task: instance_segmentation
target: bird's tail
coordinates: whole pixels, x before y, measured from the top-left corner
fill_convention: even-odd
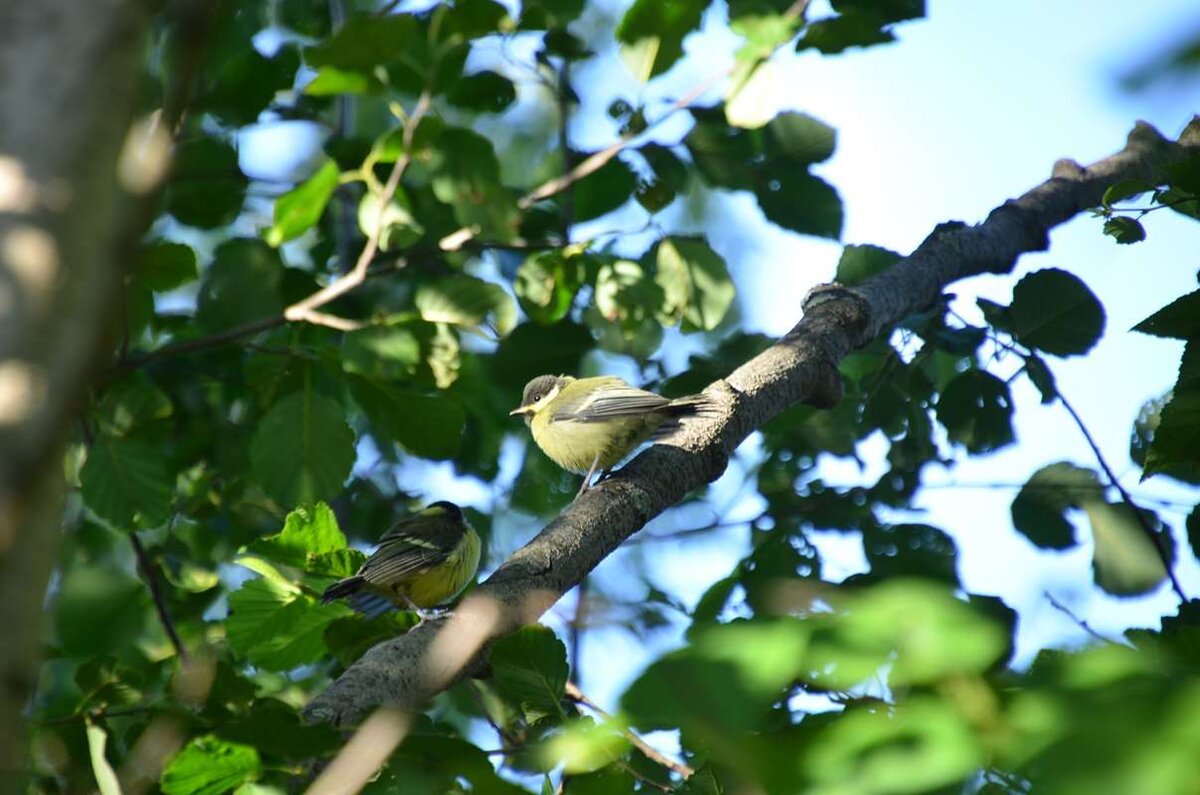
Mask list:
[[[679,429],[681,419],[689,417],[703,416],[716,409],[716,404],[706,395],[701,393],[682,397],[674,399],[663,408],[663,412],[667,415],[667,420],[658,427],[652,435],[650,441],[657,442],[669,436]]]
[[[353,596],[359,592],[363,586],[365,580],[360,576],[356,575],[341,580],[333,584],[326,589],[322,595],[322,603],[328,603],[334,600]]]
[[[363,614],[368,618],[375,618],[394,608],[394,604],[384,596],[365,588],[366,584],[362,576],[356,575],[337,582],[327,588],[322,596],[322,603],[327,603],[339,599],[345,598],[352,609]]]
[[[707,395],[700,393],[674,399],[665,407],[665,411],[672,417],[681,417],[697,415],[702,415],[716,406]]]

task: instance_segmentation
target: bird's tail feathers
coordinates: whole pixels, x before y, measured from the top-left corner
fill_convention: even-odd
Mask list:
[[[363,577],[356,575],[341,580],[329,586],[322,595],[322,603],[328,603],[337,599],[351,597],[359,593],[363,586],[364,582]]]
[[[717,406],[708,395],[702,393],[676,398],[664,407],[664,412],[668,415],[668,419],[657,428],[651,437],[651,441],[658,441],[672,434],[679,429],[682,419],[690,417],[703,417],[715,411]]]

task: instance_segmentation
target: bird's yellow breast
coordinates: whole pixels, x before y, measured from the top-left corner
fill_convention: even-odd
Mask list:
[[[481,543],[478,534],[472,529],[468,529],[463,540],[444,562],[429,570],[416,573],[395,585],[395,590],[405,595],[413,605],[419,608],[430,608],[450,600],[466,587],[477,571],[481,554]]]
[[[655,415],[616,419],[594,422],[581,422],[570,420],[551,420],[552,410],[546,410],[535,415],[530,424],[532,436],[543,452],[560,467],[577,474],[585,474],[599,456],[599,470],[607,470],[614,466],[653,433],[654,428],[662,422],[662,417]]]

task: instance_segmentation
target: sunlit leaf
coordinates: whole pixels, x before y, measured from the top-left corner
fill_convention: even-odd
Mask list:
[[[165,795],[222,795],[255,778],[262,772],[262,763],[256,750],[250,746],[224,741],[212,735],[203,735],[194,739],[168,762],[159,782]]]
[[[339,173],[336,163],[332,160],[326,160],[310,178],[276,200],[273,226],[264,232],[264,238],[271,246],[276,247],[303,234],[314,226],[319,220],[338,183]]]

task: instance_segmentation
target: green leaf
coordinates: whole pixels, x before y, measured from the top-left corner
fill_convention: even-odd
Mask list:
[[[870,526],[863,531],[863,546],[870,569],[870,576],[875,579],[883,579],[907,576],[935,579],[955,585],[959,584],[956,569],[957,551],[954,541],[941,530],[929,524],[905,524]]]
[[[1194,556],[1200,557],[1200,504],[1188,514],[1185,525],[1188,541]]]
[[[1196,455],[1200,447],[1200,342],[1192,340],[1186,344],[1181,361],[1178,377],[1169,400],[1162,409],[1145,461],[1143,478],[1160,473],[1193,483],[1200,482],[1200,456]]]
[[[665,299],[661,310],[664,317],[672,322],[681,321],[681,328],[684,332],[712,330],[720,324],[733,301],[736,291],[723,258],[709,247],[705,239],[672,237],[663,240],[652,250],[656,269],[655,281],[662,287]]]
[[[594,347],[594,340],[587,328],[566,319],[550,326],[527,323],[519,325],[514,332],[502,341],[494,356],[489,361],[489,371],[495,381],[513,389],[519,389],[533,377],[548,373],[573,373],[579,371],[582,358]]]
[[[169,292],[198,279],[197,259],[194,251],[187,245],[159,240],[146,244],[139,251],[135,278],[153,292]]]
[[[118,529],[132,529],[138,519],[144,527],[160,526],[169,516],[174,493],[175,479],[166,464],[161,446],[133,437],[116,437],[103,433],[96,437],[88,452],[88,457],[80,473],[83,500],[94,513]]]
[[[334,96],[341,94],[363,94],[379,92],[384,86],[375,76],[361,72],[341,69],[331,66],[324,66],[317,70],[315,77],[304,86],[303,91],[307,95],[319,97]]]
[[[857,284],[887,269],[901,259],[901,255],[888,249],[872,245],[847,245],[843,249],[835,274],[835,281],[846,286]]]
[[[175,152],[172,177],[166,192],[166,210],[181,223],[206,229],[213,229],[230,224],[240,214],[248,181],[239,168],[237,153],[229,143],[210,137],[203,137],[180,143]]]
[[[269,671],[284,671],[321,659],[326,653],[323,637],[326,627],[337,618],[347,615],[347,607],[338,604],[320,605],[315,599],[301,594],[297,587],[277,579],[263,577],[247,581],[229,596],[229,615],[225,622],[226,634],[231,650],[252,664]]]
[[[1137,596],[1151,592],[1167,579],[1167,574],[1154,543],[1131,508],[1122,503],[1110,503],[1100,499],[1092,499],[1082,506],[1090,522],[1094,541],[1093,568],[1096,584],[1105,591],[1116,596]],[[1149,511],[1142,511],[1158,538],[1169,541],[1170,536],[1162,533],[1155,515]]]
[[[1031,352],[1025,359],[1025,371],[1030,380],[1042,395],[1042,404],[1050,404],[1058,395],[1055,378],[1042,358]]]
[[[622,758],[630,748],[630,742],[616,727],[607,723],[599,724],[589,717],[568,721],[561,730],[552,736],[547,744],[540,749],[540,754],[543,758],[543,765],[550,770],[561,764],[565,772],[573,776],[599,770]]]
[[[105,753],[108,738],[104,728],[95,724],[89,719],[86,724],[86,734],[91,764],[97,787],[101,795],[121,795],[122,791],[116,773],[107,759]]]
[[[103,709],[115,706],[126,706],[137,703],[143,696],[142,690],[143,678],[133,669],[120,662],[114,655],[97,655],[90,657],[79,665],[75,672],[74,680],[82,695],[81,705],[85,705],[89,709]]]
[[[1065,516],[1066,510],[1100,498],[1104,492],[1094,471],[1065,462],[1046,465],[1033,474],[1015,497],[1011,507],[1013,526],[1038,547],[1046,549],[1066,549],[1076,544],[1074,528]]]
[[[264,232],[264,239],[273,247],[278,247],[283,243],[301,236],[318,222],[328,202],[338,185],[339,171],[335,162],[327,158],[311,177],[276,200],[274,211],[274,225]]]
[[[581,15],[586,4],[586,0],[525,0],[521,5],[520,30],[535,29],[563,28]]]
[[[466,417],[462,405],[452,397],[443,393],[429,395],[396,388],[366,378],[351,376],[349,384],[353,397],[369,418],[374,429],[418,456],[434,459],[452,459],[460,448]]]
[[[282,532],[256,541],[248,547],[248,551],[285,564],[303,568],[311,557],[325,553],[345,549],[347,545],[346,539],[339,527],[336,516],[326,503],[318,502],[311,507],[303,506],[288,512]]]
[[[456,219],[463,226],[472,228],[489,240],[506,241],[512,237],[520,221],[515,196],[500,182],[500,166],[491,141],[478,133],[458,127],[447,127],[426,118],[419,126],[413,142],[414,157],[425,161],[432,175],[430,185],[438,201],[453,206]]]
[[[1059,356],[1081,355],[1089,351],[1102,335],[1105,324],[1105,313],[1100,303],[1086,285],[1074,275],[1060,269],[1046,269],[1025,275],[1014,288],[1010,314],[1012,322],[1012,333],[1025,345]]]
[[[196,323],[206,332],[216,332],[281,314],[283,309],[281,290],[283,278],[283,266],[278,254],[261,240],[237,238],[222,243],[216,250],[214,262],[206,270],[197,301]]]
[[[224,741],[212,735],[203,735],[194,739],[170,760],[163,772],[160,783],[164,795],[222,795],[256,778],[264,771],[257,750],[250,746]]]
[[[644,82],[668,70],[683,54],[682,42],[687,35],[699,27],[702,14],[708,4],[707,0],[635,0],[622,17],[616,29],[616,38],[622,45],[622,59],[638,81]]]
[[[637,179],[628,165],[619,158],[614,157],[598,169],[579,180],[572,188],[572,206],[574,221],[581,222],[595,219],[624,205],[633,195],[638,185]]]
[[[328,624],[323,634],[323,643],[330,653],[344,666],[348,666],[363,655],[368,649],[380,642],[397,636],[412,628],[419,620],[415,614],[409,612],[389,611],[377,617],[368,619],[361,615],[346,616],[335,620]]]
[[[299,53],[294,46],[284,45],[271,57],[262,56],[248,37],[237,37],[236,42],[237,50],[229,57],[224,59],[204,83],[211,88],[194,101],[195,111],[207,111],[232,126],[253,124],[270,105],[278,92],[291,90],[300,64]]]
[[[74,568],[65,574],[59,586],[53,616],[58,644],[64,654],[81,657],[86,657],[102,653],[124,651],[142,631],[145,623],[147,605],[142,584],[110,564]]]
[[[422,20],[411,14],[394,14],[382,16],[371,14],[359,14],[349,18],[337,33],[305,51],[305,62],[312,68],[332,67],[344,72],[359,72],[370,75],[376,66],[406,64],[405,75],[407,79],[399,89],[409,88],[416,82],[418,90],[427,66],[422,57],[428,54],[427,37]],[[400,76],[392,73],[393,79]]]
[[[974,728],[960,706],[951,700],[922,694],[902,702],[894,708],[848,710],[842,719],[830,723],[826,731],[819,733],[805,751],[808,769],[812,770],[813,792],[882,793],[955,792],[980,768],[987,764],[987,752]]]
[[[460,274],[419,285],[414,301],[421,317],[428,322],[443,323],[477,329],[488,320],[499,336],[507,336],[517,324],[516,307],[510,295],[497,284],[466,275]]]
[[[834,130],[813,117],[793,112],[781,114],[759,130],[741,130],[729,126],[721,109],[692,109],[697,124],[684,140],[699,172],[710,183],[722,187],[753,191],[766,219],[784,228],[801,233],[836,238],[841,234],[842,206],[836,190],[819,178],[809,173],[809,167],[832,156],[836,141]]]
[[[800,52],[806,49],[815,49],[824,54],[829,55],[841,53],[852,47],[867,47],[872,45],[889,43],[895,40],[895,36],[888,30],[884,29],[882,20],[873,14],[853,11],[838,16],[817,20],[806,26],[796,45],[796,50]]]
[[[223,740],[251,745],[261,754],[289,760],[301,761],[331,754],[345,742],[334,728],[325,724],[307,725],[302,723],[295,705],[285,703],[277,698],[259,698],[254,700],[249,709],[235,718],[220,725],[218,732]]]
[[[991,667],[1006,652],[1008,639],[1004,632],[972,606],[954,597],[951,586],[912,579],[892,579],[845,600],[828,620],[828,630],[815,635],[805,664],[817,684],[841,689],[850,688],[878,675],[880,666],[890,663],[887,680],[892,687],[929,684],[966,674],[979,674]]]
[[[791,618],[752,622],[742,621],[693,630],[690,645],[651,664],[622,697],[622,710],[643,730],[683,727],[684,733],[716,747],[722,737],[736,736],[754,727],[803,668],[803,658],[811,632],[802,622]]]
[[[565,647],[550,629],[540,626],[527,626],[515,633],[500,639],[492,647],[490,655],[494,685],[499,693],[512,704],[519,706],[528,721],[532,723],[545,719],[560,721],[566,717],[561,703],[568,675],[568,667]]]
[[[467,791],[475,795],[528,795],[528,791],[500,777],[488,757],[480,748],[459,738],[426,733],[415,733],[407,737],[391,756],[388,763],[374,780],[363,789],[364,795],[389,795],[393,793],[408,795],[442,795]]]
[[[355,458],[355,439],[337,403],[317,393],[309,387],[281,399],[260,421],[249,449],[251,473],[267,493],[283,506],[289,507],[330,499],[337,495],[350,472]]]
[[[386,251],[403,248],[416,243],[425,232],[424,226],[412,215],[410,203],[406,193],[398,187],[391,200],[381,214],[380,209],[381,196],[373,192],[365,193],[358,205],[357,214],[358,225],[364,236],[370,238],[379,227],[379,250]]]
[[[407,379],[415,375],[424,359],[423,350],[432,336],[432,329],[420,321],[374,325],[348,332],[344,338],[340,357],[343,369],[348,373],[358,374],[376,380],[394,380]]]
[[[582,285],[584,276],[583,258],[574,252],[562,248],[533,254],[522,263],[516,274],[514,289],[521,307],[532,320],[543,325],[553,324],[564,318],[571,309],[575,296]]]
[[[485,70],[462,77],[447,94],[446,99],[453,105],[481,112],[499,113],[509,107],[516,99],[516,90],[514,84],[509,79],[494,71]]]
[[[1200,338],[1200,290],[1196,290],[1177,299],[1134,326],[1133,330],[1146,334],[1161,337],[1187,340]]]
[[[1013,410],[1011,395],[1005,382],[982,370],[967,370],[948,384],[937,401],[936,407],[937,419],[946,427],[950,440],[964,445],[972,454],[991,452],[1012,443],[1014,438],[1011,421]]]
[[[1167,576],[1153,540],[1131,509],[1122,503],[1110,503],[1105,499],[1103,486],[1094,472],[1065,462],[1060,462],[1042,468],[1033,475],[1014,500],[1012,510],[1013,526],[1041,548],[1064,549],[1076,544],[1074,530],[1066,515],[1068,509],[1081,509],[1089,519],[1094,543],[1093,566],[1096,583],[1107,592],[1119,596],[1141,595],[1155,589]],[[1170,537],[1162,531],[1156,516],[1146,510],[1143,515],[1157,537],[1170,544]]]
[[[1113,204],[1131,198],[1156,190],[1156,186],[1143,180],[1133,179],[1123,179],[1108,187],[1103,195],[1102,204],[1105,208],[1111,208]]]
[[[1113,237],[1118,244],[1126,245],[1140,242],[1146,238],[1146,233],[1144,228],[1138,220],[1127,216],[1115,216],[1106,220],[1103,226],[1103,233],[1108,236]]]

